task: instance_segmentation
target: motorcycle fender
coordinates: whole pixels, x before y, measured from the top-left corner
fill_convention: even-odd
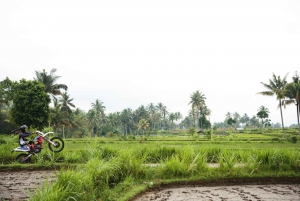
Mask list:
[[[28,152],[29,150],[29,149],[18,147],[19,148],[15,148],[12,152],[14,151],[17,152]]]

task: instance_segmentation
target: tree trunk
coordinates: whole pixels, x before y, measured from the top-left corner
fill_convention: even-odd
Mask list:
[[[284,128],[283,116],[282,111],[282,107],[281,100],[279,100],[280,111],[281,115],[282,127],[283,132],[285,139],[286,137],[286,136]]]

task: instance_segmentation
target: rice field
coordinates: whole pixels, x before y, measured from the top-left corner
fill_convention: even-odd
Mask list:
[[[175,182],[202,181],[214,181],[222,179],[251,178],[300,178],[300,144],[269,135],[257,134],[236,134],[227,136],[214,136],[209,140],[204,136],[195,137],[187,136],[155,136],[127,138],[96,138],[74,139],[65,139],[65,149],[60,153],[51,153],[46,147],[41,154],[35,156],[34,164],[17,164],[14,160],[17,154],[10,154],[11,150],[18,145],[10,136],[1,137],[0,153],[1,169],[32,169],[59,168],[57,175],[58,181],[51,184],[47,183],[42,187],[37,189],[29,200],[128,200],[141,191],[163,184]]]

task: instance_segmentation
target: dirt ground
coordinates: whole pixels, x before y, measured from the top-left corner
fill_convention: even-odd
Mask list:
[[[262,182],[262,184],[252,184],[244,185],[225,183],[213,184],[205,185],[205,184],[189,186],[181,186],[175,185],[171,187],[156,188],[153,190],[145,193],[132,200],[137,201],[197,201],[272,201],[300,201],[300,182],[285,184],[279,184],[273,183],[269,184]],[[28,191],[33,192],[36,188],[44,183],[47,178],[50,182],[56,180],[55,171],[43,170],[45,171],[12,171],[0,172],[0,201],[19,201],[29,199]]]
[[[300,201],[300,184],[268,184],[266,185],[243,185],[221,186],[214,186],[188,187],[172,188],[161,190],[157,190],[152,192],[148,192],[133,200],[136,201],[153,201],[151,200],[160,201]]]
[[[50,182],[56,179],[55,172],[53,171],[9,171],[7,172],[0,172],[0,201],[18,201],[25,200],[29,198],[28,191],[33,192],[36,188],[37,187],[42,185],[48,177],[48,181]]]

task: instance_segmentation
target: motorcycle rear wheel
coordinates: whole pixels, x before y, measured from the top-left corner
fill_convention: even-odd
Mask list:
[[[29,154],[19,154],[16,158],[16,160],[17,162],[22,164],[31,163],[31,157],[28,157]]]
[[[50,150],[54,152],[59,152],[63,150],[64,148],[64,142],[61,138],[57,137],[53,137],[53,138],[49,140],[51,141],[56,145],[54,145],[50,143],[48,145]]]

